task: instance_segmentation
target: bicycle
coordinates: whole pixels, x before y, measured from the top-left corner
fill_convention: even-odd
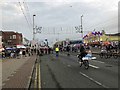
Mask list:
[[[80,53],[79,55],[76,56],[80,59],[78,60],[81,68],[83,64],[84,66],[84,68],[87,69],[89,68],[89,59],[90,61],[92,56],[89,54],[88,54],[84,57],[83,57],[81,62],[80,58],[81,59]]]
[[[104,58],[107,59],[108,58],[107,53],[101,53],[99,54],[100,58]]]
[[[112,58],[117,59],[119,55],[119,52],[117,52],[113,50],[109,51],[107,53],[107,58],[109,58],[114,57]]]

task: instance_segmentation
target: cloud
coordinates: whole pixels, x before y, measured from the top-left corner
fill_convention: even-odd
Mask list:
[[[47,32],[47,27],[51,27],[51,32],[53,32],[53,27],[57,27],[59,29],[55,29],[59,31],[60,30],[59,27],[63,27],[63,29],[66,33],[67,29],[64,27],[72,27],[77,26],[81,24],[80,20],[80,16],[83,15],[83,27],[85,32],[90,31],[91,31],[95,28],[97,29],[95,30],[100,30],[104,28],[107,32],[107,33],[112,32],[117,32],[117,23],[118,15],[117,17],[118,7],[118,0],[103,0],[105,1],[101,0],[34,0],[36,1],[30,0],[25,0],[27,3],[29,10],[30,14],[30,18],[28,16],[28,11],[22,2],[24,1],[24,0],[22,1],[20,0],[22,4],[22,6],[27,17],[28,21],[32,23],[30,20],[31,17],[32,20],[33,16],[31,15],[36,14],[35,21],[35,25],[46,27],[44,30]],[[8,2],[6,2],[2,5],[3,13],[3,24],[4,29],[12,29],[21,32],[27,37],[30,39],[32,39],[32,26],[30,23],[30,30],[29,28],[26,21],[24,16],[21,10],[18,2],[9,2],[14,0],[8,0]],[[43,34],[39,35],[39,34],[35,37],[44,39],[44,37],[50,38],[51,40],[51,42],[55,35],[45,35]],[[63,39],[68,37],[72,38],[76,38],[73,36],[79,37],[81,36],[77,35],[74,33],[72,37],[72,35],[60,35],[59,38]],[[56,35],[56,38],[58,38],[58,35]],[[109,21],[112,19],[114,21]]]

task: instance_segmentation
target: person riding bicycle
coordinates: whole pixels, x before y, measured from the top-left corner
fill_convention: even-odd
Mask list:
[[[82,63],[84,61],[81,59],[87,55],[87,53],[84,47],[84,44],[82,44],[80,48],[80,59]]]
[[[102,53],[107,53],[107,49],[105,45],[102,45],[101,52]]]

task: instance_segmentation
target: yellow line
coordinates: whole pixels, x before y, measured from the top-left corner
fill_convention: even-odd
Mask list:
[[[40,62],[39,65],[39,78],[38,76],[39,80],[38,83],[39,81],[38,86],[39,90],[41,90],[41,81],[40,70]]]
[[[35,76],[34,87],[35,88],[37,88],[37,64],[36,62],[36,67]]]

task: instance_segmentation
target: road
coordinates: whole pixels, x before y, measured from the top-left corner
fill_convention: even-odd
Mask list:
[[[60,53],[59,57],[57,59],[54,54],[46,55],[40,57],[41,63],[40,62],[41,74],[41,87],[44,88],[118,88],[118,60],[104,60],[103,60],[98,57],[99,56],[93,55],[97,57],[97,60],[91,60],[90,63],[90,68],[87,70],[84,69],[84,67],[79,67],[79,63],[76,61],[78,60],[74,53],[72,55],[68,57],[65,53]],[[110,63],[108,62],[110,61]]]

